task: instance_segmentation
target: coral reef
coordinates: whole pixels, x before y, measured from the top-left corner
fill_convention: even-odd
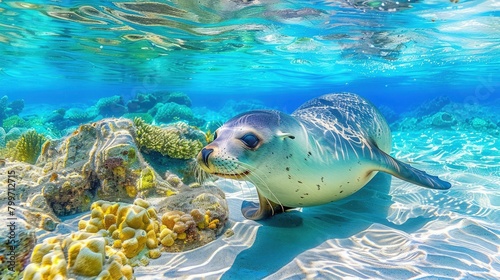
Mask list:
[[[40,180],[43,195],[51,208],[57,216],[74,214],[85,211],[93,201],[101,199],[111,199],[115,201],[130,201],[138,195],[146,195],[150,193],[170,191],[176,193],[144,160],[137,147],[134,137],[135,133],[132,121],[125,119],[107,119],[96,123],[83,125],[71,135],[61,140],[49,141],[44,145],[38,165],[43,167],[44,174]],[[143,187],[145,170],[152,172],[154,180],[147,189]],[[32,205],[37,208],[41,205]]]
[[[0,100],[0,123],[6,118],[21,113],[24,108],[24,100],[20,99],[21,100],[15,100],[11,102],[8,101],[8,96],[3,96]]]
[[[121,116],[128,119],[133,120],[136,118],[141,118],[145,122],[149,124],[152,124],[154,120],[153,116],[148,113],[128,113]]]
[[[178,121],[186,121],[188,122],[194,120],[194,116],[192,110],[188,107],[184,105],[180,105],[172,102],[166,103],[158,103],[155,107],[147,112],[154,116],[156,121],[162,123],[170,123]]]
[[[449,128],[457,123],[457,121],[453,115],[449,113],[443,112],[438,112],[431,117],[433,126],[443,128]]]
[[[420,106],[415,110],[406,114],[400,119],[391,124],[392,130],[415,130],[433,127],[443,129],[468,129],[481,130],[494,135],[500,135],[499,125],[497,123],[498,116],[495,109],[488,110],[488,108],[477,104],[452,103],[447,97],[439,97]]]
[[[3,120],[3,125],[2,123],[3,128],[7,131],[11,130],[12,128],[19,127],[28,127],[28,122],[22,118],[17,115],[13,115]]]
[[[148,264],[150,259],[161,257],[162,252],[177,252],[193,249],[212,241],[221,233],[228,218],[228,208],[223,192],[213,185],[186,185],[177,175],[170,173],[161,176],[143,157],[136,143],[137,130],[132,121],[125,119],[106,119],[95,123],[82,125],[70,135],[62,139],[38,142],[41,152],[35,165],[17,161],[5,160],[0,167],[0,183],[6,181],[7,170],[14,170],[22,180],[17,184],[15,197],[20,218],[30,227],[43,231],[53,231],[62,224],[58,217],[91,210],[89,219],[83,219],[78,224],[78,230],[66,236],[43,237],[43,242],[34,247],[34,240],[25,246],[24,261],[17,271],[22,270],[31,251],[31,262],[24,271],[24,279],[62,279],[88,277],[100,279],[134,279],[132,266]],[[175,133],[187,139],[204,138],[204,133],[185,124],[175,124]],[[28,136],[37,132],[31,131],[22,136],[16,143],[27,142]],[[0,192],[1,201],[6,201],[6,193]],[[142,198],[156,196],[153,203]],[[142,120],[141,125],[147,125]]]
[[[40,134],[33,130],[30,130],[22,135],[15,143],[11,142],[7,143],[7,156],[16,161],[20,161],[28,163],[33,164],[35,163],[40,154],[43,143],[47,140],[42,134]]]
[[[6,133],[5,138],[5,142],[7,143],[11,141],[16,140],[20,138],[23,132],[22,131],[22,130],[16,127],[17,128],[13,128]]]
[[[169,146],[160,146],[159,152],[165,152],[170,156],[178,158],[193,158],[204,144],[205,134],[184,124],[179,124],[165,129],[145,124],[142,120],[137,119],[140,128],[135,128],[130,120],[124,119],[107,119],[96,123],[83,125],[66,138],[58,140],[51,140],[42,145],[39,139],[36,146],[24,144],[34,142],[26,140],[36,138],[36,132],[30,132],[17,141],[15,149],[16,153],[13,159],[34,163],[38,157],[37,165],[42,168],[43,172],[37,180],[40,193],[26,194],[25,198],[29,205],[36,208],[44,209],[58,216],[63,216],[86,211],[93,201],[102,199],[117,201],[130,201],[139,196],[146,196],[154,194],[172,195],[178,192],[171,184],[160,176],[144,159],[136,143],[142,148],[154,147],[155,141],[159,143],[168,143]],[[22,153],[17,151],[33,151]]]
[[[4,128],[2,127],[0,127],[0,150],[3,146],[4,148],[6,144],[6,134],[7,134]]]
[[[170,93],[164,94],[158,93],[154,93],[158,96],[160,96],[161,100],[163,103],[167,103],[171,102],[175,103],[189,107],[191,107],[192,103],[190,97],[185,94],[181,92],[172,92]]]
[[[78,108],[71,108],[67,110],[66,110],[64,115],[64,119],[66,119],[75,123],[78,124],[84,123],[92,120],[98,115],[93,112],[95,111]]]
[[[23,279],[27,280],[36,279],[66,279],[82,277],[98,277],[95,279],[134,279],[132,267],[127,264],[128,259],[119,252],[110,249],[105,238],[97,234],[90,234],[83,232],[75,232],[65,238],[57,237],[53,237],[45,240],[45,242],[36,246],[33,251],[31,258],[31,262],[26,268],[24,272]]]
[[[144,113],[146,112],[155,106],[158,102],[158,99],[154,94],[138,93],[135,98],[127,102],[127,107],[129,112],[132,113]]]
[[[449,97],[445,96],[439,96],[422,104],[416,108],[413,112],[414,115],[421,116],[426,116],[435,114],[442,110],[444,106],[445,106],[451,103]]]
[[[172,158],[181,159],[189,159],[195,157],[196,155],[206,143],[205,134],[200,131],[193,128],[186,124],[181,122],[165,127],[160,127],[146,124],[141,118],[135,118],[134,122],[137,132],[137,141],[141,150],[148,152],[157,152]]]
[[[122,115],[127,112],[127,108],[124,103],[123,98],[120,96],[114,95],[116,96],[107,97],[99,99],[97,103],[96,102],[96,107],[100,115],[104,116],[105,117],[118,117]]]
[[[45,121],[51,123],[53,123],[63,121],[64,117],[65,117],[66,111],[65,109],[57,109],[59,110],[55,110],[47,114],[44,118]]]
[[[149,259],[155,259],[161,256],[162,251],[175,252],[195,248],[212,241],[216,235],[220,233],[227,218],[227,206],[223,197],[208,204],[191,204],[187,213],[179,210],[167,211],[159,218],[156,208],[146,201],[139,198],[135,200],[133,204],[102,201],[97,201],[92,204],[89,220],[81,220],[78,224],[79,231],[72,233],[65,237],[55,237],[46,239],[43,243],[36,245],[31,256],[31,262],[24,271],[24,279],[66,279],[72,277],[96,277],[100,279],[134,279],[132,266],[149,264]],[[192,207],[208,206],[206,208],[192,208]],[[216,212],[221,209],[225,212]]]

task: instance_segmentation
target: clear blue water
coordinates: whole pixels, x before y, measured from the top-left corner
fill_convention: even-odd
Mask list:
[[[348,91],[361,95],[383,109],[393,129],[394,155],[451,182],[454,187],[447,193],[437,193],[394,180],[387,190],[377,190],[378,181],[341,203],[319,207],[263,224],[246,221],[238,212],[243,192],[232,190],[225,181],[220,186],[228,193],[231,209],[231,225],[236,233],[233,239],[219,239],[204,249],[177,255],[169,255],[145,268],[137,268],[137,278],[160,279],[180,277],[235,278],[260,277],[296,279],[309,278],[336,279],[344,277],[395,279],[413,278],[434,279],[500,279],[500,167],[499,137],[500,121],[500,4],[499,0],[458,1],[420,0],[398,1],[216,0],[120,1],[5,1],[0,1],[0,97],[6,95],[10,101],[23,99],[26,105],[21,117],[50,114],[56,108],[89,107],[101,98],[118,95],[126,102],[135,98],[138,93],[183,92],[191,98],[193,111],[203,118],[221,121],[237,109],[224,111],[226,101],[233,100],[242,104],[276,108],[289,113],[305,101],[326,93]],[[448,98],[447,104],[426,115],[419,107],[442,95]],[[450,113],[458,122],[446,127],[435,125],[432,113]],[[261,265],[261,257],[271,247],[273,259]],[[256,196],[249,185],[242,187],[245,198]],[[377,212],[363,206],[367,199],[380,207]],[[477,119],[483,119],[488,125],[477,124]],[[279,237],[290,233],[289,240]],[[34,128],[43,132],[42,125]]]
[[[474,94],[478,87],[484,86],[481,95],[498,86],[500,31],[498,2],[494,1],[462,1],[455,3],[444,1],[409,1],[401,7],[390,1],[385,5],[397,11],[383,11],[383,1],[367,1],[358,5],[350,3],[356,1],[256,1],[167,1],[155,6],[149,2],[103,1],[5,1],[1,2],[0,39],[2,93],[25,98],[27,102],[50,101],[52,96],[62,101],[79,101],[117,94],[131,97],[138,91],[170,90],[181,91],[193,96],[194,102],[203,102],[207,96],[236,95],[240,98],[255,97],[264,98],[278,94],[284,97],[303,96],[297,103],[312,96],[332,91],[350,91],[389,102],[395,98],[419,101],[445,93],[460,100]]]

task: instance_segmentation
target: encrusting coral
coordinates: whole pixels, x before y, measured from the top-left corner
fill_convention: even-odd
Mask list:
[[[140,149],[147,151],[155,151],[172,158],[181,159],[187,159],[194,158],[196,155],[206,143],[204,135],[202,132],[196,133],[194,129],[184,123],[178,123],[165,127],[160,127],[147,124],[140,118],[134,118],[134,124],[137,132],[137,139]]]

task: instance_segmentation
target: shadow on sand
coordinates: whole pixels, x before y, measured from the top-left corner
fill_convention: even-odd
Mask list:
[[[260,222],[263,226],[259,228],[255,242],[252,247],[241,252],[229,270],[223,275],[221,279],[246,279],[251,275],[253,279],[261,279],[274,273],[290,262],[298,255],[305,251],[316,247],[330,239],[339,239],[348,238],[365,230],[375,223],[386,225],[398,230],[399,226],[387,221],[388,210],[392,203],[389,193],[391,181],[391,175],[379,173],[363,188],[353,195],[340,201],[321,206],[304,208],[303,212],[293,211],[281,214]],[[419,228],[426,223],[427,219],[416,221],[415,228]]]

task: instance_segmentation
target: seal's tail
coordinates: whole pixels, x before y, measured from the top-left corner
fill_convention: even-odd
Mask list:
[[[388,173],[396,177],[414,184],[429,188],[443,190],[449,189],[452,186],[449,182],[442,180],[435,176],[428,174],[424,171],[415,168],[394,158],[380,150],[377,148],[373,150],[379,151],[375,155],[378,166],[377,170]]]

